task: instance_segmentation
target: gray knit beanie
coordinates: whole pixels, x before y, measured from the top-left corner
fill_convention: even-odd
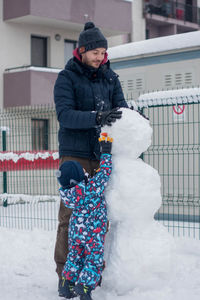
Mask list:
[[[96,27],[95,26],[93,22],[87,22],[84,27],[84,30],[80,33],[78,45],[80,54],[97,48],[103,48],[107,49],[108,48],[108,44],[106,39],[100,30]]]

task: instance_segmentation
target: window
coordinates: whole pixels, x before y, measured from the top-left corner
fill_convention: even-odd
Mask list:
[[[48,150],[48,120],[46,119],[33,119],[31,120],[32,132],[32,149],[35,150]]]
[[[47,67],[47,38],[45,37],[31,36],[31,65],[34,66],[43,67]]]
[[[72,59],[73,54],[73,50],[76,48],[77,44],[77,42],[76,41],[66,40],[64,42],[64,58],[65,62],[63,63],[66,63],[71,57]]]
[[[145,36],[146,39],[149,39],[150,37],[150,30],[148,29],[146,29]]]

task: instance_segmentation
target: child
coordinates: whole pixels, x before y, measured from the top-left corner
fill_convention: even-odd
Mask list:
[[[107,226],[107,215],[106,204],[104,196],[104,191],[111,173],[112,162],[111,157],[112,139],[103,133],[99,140],[101,149],[100,167],[93,178],[87,177],[79,163],[75,161],[68,161],[63,163],[60,167],[61,176],[58,179],[61,185],[60,192],[61,198],[65,206],[70,207],[73,211],[70,220],[68,241],[69,247],[69,251],[62,275],[62,279],[59,286],[59,295],[68,299],[73,298],[79,295],[81,300],[92,300],[90,291],[94,290],[99,283],[101,278],[101,274],[103,269],[104,243]]]

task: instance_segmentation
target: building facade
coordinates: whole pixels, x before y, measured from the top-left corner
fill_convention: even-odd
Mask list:
[[[0,59],[0,108],[6,108],[14,106],[18,106],[53,103],[53,86],[59,70],[63,68],[66,62],[72,55],[72,51],[76,46],[80,31],[82,30],[85,22],[90,20],[100,27],[107,38],[110,39],[115,36],[122,36],[127,43],[126,36],[130,36],[131,30],[131,3],[121,0],[104,0],[100,1],[96,0],[62,0],[58,1],[50,0],[0,0],[0,28],[1,36]]]
[[[0,108],[5,108],[17,106],[53,103],[53,95],[52,97],[53,86],[59,70],[63,68],[66,62],[72,55],[72,51],[76,46],[79,34],[82,29],[85,22],[90,20],[100,27],[108,39],[110,47],[120,44],[139,41],[152,38],[186,32],[200,30],[199,22],[200,0],[181,0],[177,1],[173,0],[136,0],[131,2],[122,0],[104,0],[100,1],[96,0],[60,0],[59,2],[52,0],[0,0],[0,29],[1,35],[0,62]]]
[[[138,41],[162,36],[166,36],[176,34],[199,30],[200,28],[200,0],[145,0],[141,1],[132,1],[132,41]]]
[[[196,31],[182,34],[162,37],[130,43],[110,48],[109,51],[109,55],[112,67],[119,75],[122,87],[126,98],[130,100],[137,100],[140,94],[141,94],[153,91],[177,89],[188,88],[200,86],[200,31]]]

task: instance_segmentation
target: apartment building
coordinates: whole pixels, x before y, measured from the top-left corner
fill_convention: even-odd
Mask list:
[[[58,71],[63,68],[66,62],[72,55],[72,51],[76,46],[79,34],[82,29],[85,22],[89,20],[94,21],[96,25],[100,27],[108,39],[110,47],[121,44],[133,41],[133,42],[163,36],[199,30],[200,28],[200,0],[135,0],[131,2],[126,0],[62,0],[58,1],[52,0],[0,0],[0,28],[1,36],[0,59],[0,108],[6,107],[52,103],[53,99],[52,95],[53,87]]]
[[[137,0],[132,2],[132,41],[139,41],[141,40],[164,36],[195,31],[200,29],[200,0],[147,0],[137,1]]]
[[[0,0],[0,33],[1,38],[0,57],[0,108],[5,108],[18,106],[53,103],[53,86],[59,70],[63,68],[66,62],[72,55],[72,51],[76,46],[80,31],[83,29],[83,24],[87,21],[91,20],[100,28],[109,40],[116,36],[122,38],[121,42],[127,42],[130,35],[132,26],[131,21],[131,3],[123,0],[61,0],[57,1],[53,0]]]

